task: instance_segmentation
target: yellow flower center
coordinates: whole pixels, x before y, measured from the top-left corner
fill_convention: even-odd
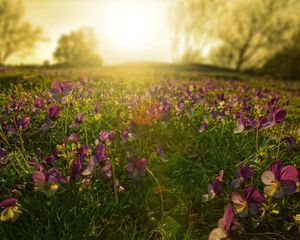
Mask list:
[[[246,209],[247,209],[248,205],[247,206],[247,201],[243,201],[241,204],[240,203],[236,209],[237,213],[241,213],[242,212]]]
[[[280,182],[278,181],[274,181],[272,184],[272,185],[275,190],[279,190],[281,185],[280,186]]]

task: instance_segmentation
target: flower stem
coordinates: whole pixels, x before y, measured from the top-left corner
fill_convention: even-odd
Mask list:
[[[86,146],[90,145],[88,143],[88,139],[87,128],[86,121],[85,119],[84,124],[85,138],[86,142]]]
[[[161,217],[163,220],[164,210],[164,206],[162,193],[160,191],[159,195],[160,193],[161,208]],[[151,170],[147,167],[146,169],[153,178],[155,181],[158,187],[160,187],[160,184],[158,180]]]
[[[7,146],[8,147],[9,147],[9,143],[6,137],[6,136],[3,131],[1,124],[0,125],[0,135],[3,140]]]
[[[67,139],[68,133],[68,120],[69,110],[70,102],[68,96],[66,100],[67,102],[67,112],[65,118],[65,130],[64,128],[65,135],[65,139]]]
[[[256,128],[256,152],[258,152],[259,146],[259,128]]]
[[[115,173],[115,163],[113,159],[111,162],[112,170],[113,182],[114,190],[114,194],[115,200],[118,205],[119,202],[118,195],[117,184],[116,186],[117,181]]]

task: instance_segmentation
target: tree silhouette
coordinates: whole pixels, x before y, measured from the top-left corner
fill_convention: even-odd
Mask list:
[[[0,0],[0,65],[3,65],[8,58],[13,55],[17,53],[21,53],[27,50],[34,48],[36,42],[41,40],[41,29],[34,27],[29,23],[23,20],[24,12],[24,8],[21,0]]]
[[[96,36],[94,31],[90,28],[83,28],[72,32],[68,34],[64,34],[59,38],[56,49],[53,55],[54,58],[58,64],[74,66],[81,65],[102,65],[102,60],[99,54],[95,50],[98,44]]]
[[[215,63],[221,65],[233,68],[238,71],[249,68],[259,68],[272,56],[277,52],[281,50],[282,46],[286,45],[294,32],[299,22],[299,17],[298,13],[300,9],[299,1],[291,0],[237,0],[228,2],[227,13],[221,16],[219,25],[216,29],[216,38],[220,40],[221,45],[212,52],[211,57]]]

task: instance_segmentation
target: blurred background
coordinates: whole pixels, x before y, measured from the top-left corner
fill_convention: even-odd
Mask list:
[[[0,0],[0,65],[58,65],[69,66],[111,65],[127,62],[140,61],[163,62],[175,64],[195,64],[210,65],[239,72],[242,71],[268,74],[278,77],[292,79],[300,79],[300,0],[84,0],[25,0]]]

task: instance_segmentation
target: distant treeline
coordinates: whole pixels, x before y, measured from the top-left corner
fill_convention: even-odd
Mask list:
[[[300,37],[300,1],[296,0],[175,0],[169,11],[170,26],[171,28],[173,60],[177,62],[209,62],[216,65],[228,67],[237,71],[251,70],[258,71],[278,76],[279,77],[300,79],[300,47],[299,43]],[[211,49],[208,55],[203,54],[208,48]]]

